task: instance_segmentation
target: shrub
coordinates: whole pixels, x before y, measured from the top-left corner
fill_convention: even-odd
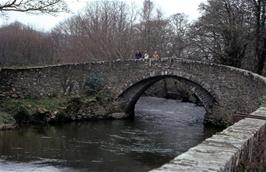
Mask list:
[[[15,121],[13,117],[11,117],[13,116],[9,114],[4,112],[0,112],[0,124],[5,124],[14,123]]]
[[[103,89],[104,85],[104,80],[102,75],[98,72],[92,72],[94,73],[90,73],[87,77],[85,81],[84,88],[84,90],[87,95],[94,94],[96,93],[102,89]]]

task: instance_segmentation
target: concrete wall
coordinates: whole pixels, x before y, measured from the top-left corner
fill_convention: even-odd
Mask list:
[[[146,84],[151,84],[155,77],[159,78],[168,77],[176,77],[184,80],[191,84],[191,87],[204,97],[207,97],[215,100],[215,104],[213,104],[211,113],[205,117],[209,122],[218,124],[223,123],[232,122],[233,115],[238,113],[247,114],[255,110],[259,105],[258,99],[266,94],[266,83],[265,78],[247,71],[231,67],[226,66],[179,59],[172,59],[166,58],[158,61],[142,60],[113,61],[107,62],[102,62],[83,64],[73,64],[20,69],[4,68],[0,69],[0,97],[13,97],[17,98],[29,96],[48,96],[68,94],[81,94],[84,86],[84,82],[92,73],[96,73],[103,78],[105,88],[111,91],[114,97],[119,97],[127,101],[127,107],[136,98],[135,93],[140,93],[146,90]],[[141,82],[145,80],[149,82]]]
[[[207,139],[200,144],[190,149],[186,152],[178,156],[173,160],[169,163],[164,165],[157,169],[151,171],[154,172],[161,172],[165,171],[170,172],[258,172],[262,170],[266,165],[266,108],[259,108],[258,110],[251,114],[253,118],[246,118],[234,124],[233,126],[229,127],[220,133],[216,134],[210,138]],[[252,119],[257,118],[259,119]]]

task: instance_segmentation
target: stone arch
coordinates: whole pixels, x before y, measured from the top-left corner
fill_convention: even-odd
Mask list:
[[[151,77],[145,77],[136,82],[132,84],[121,93],[118,97],[118,101],[119,101],[124,112],[126,112],[132,118],[134,117],[134,113],[135,105],[138,100],[143,93],[151,86],[157,82],[166,78],[172,78],[185,83],[190,86],[191,91],[193,92],[196,97],[200,100],[204,107],[207,113],[210,114],[212,113],[213,106],[218,103],[216,99],[214,94],[206,89],[203,83],[198,83],[192,80],[194,76],[189,76],[187,79],[187,75],[178,76],[173,74],[163,73],[161,75],[157,75],[155,73],[148,75]]]

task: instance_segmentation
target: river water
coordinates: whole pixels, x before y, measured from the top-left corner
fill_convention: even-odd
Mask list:
[[[22,128],[17,130],[0,132],[0,172],[64,172],[81,171],[100,172],[104,171],[111,172],[137,172],[146,171],[160,166],[213,134],[216,131],[212,129],[206,129],[202,124],[205,112],[203,108],[190,103],[182,103],[175,100],[168,100],[160,98],[142,97],[138,102],[136,106],[136,116],[134,121],[127,120],[115,121],[95,121],[83,123],[74,123],[57,126],[33,127]]]

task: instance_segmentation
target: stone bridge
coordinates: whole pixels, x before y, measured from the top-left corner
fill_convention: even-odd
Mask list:
[[[243,115],[248,114],[255,110],[259,107],[259,99],[266,95],[266,82],[264,78],[251,72],[240,69],[222,65],[205,63],[201,62],[174,58],[163,58],[159,60],[131,60],[99,62],[79,64],[69,64],[28,68],[2,68],[0,71],[0,97],[12,97],[19,98],[29,96],[37,97],[42,96],[51,96],[69,94],[81,94],[86,80],[95,74],[103,80],[105,89],[110,90],[113,96],[119,104],[121,110],[133,117],[135,104],[139,98],[150,86],[159,81],[166,78],[173,78],[185,84],[189,90],[193,92],[203,104],[207,112],[204,120],[213,124],[219,124],[232,123],[235,115]]]

